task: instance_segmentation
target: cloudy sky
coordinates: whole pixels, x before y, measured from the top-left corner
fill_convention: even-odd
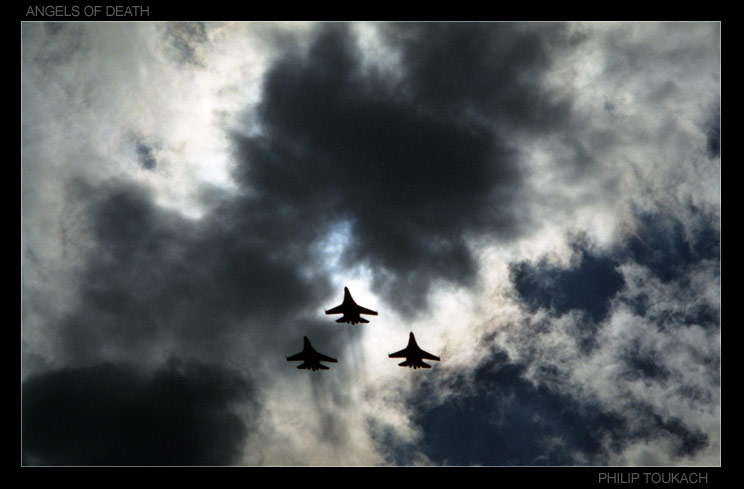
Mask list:
[[[581,465],[721,465],[720,120],[720,23],[70,23],[22,23],[21,76],[21,232],[22,461],[23,465],[486,465],[490,466]],[[340,325],[322,311],[340,303],[347,285],[358,303],[380,312],[368,325]],[[428,371],[403,368],[386,354],[404,348],[412,331],[421,347],[441,357]],[[318,351],[339,359],[327,372],[299,370],[284,358],[300,351],[306,335]]]

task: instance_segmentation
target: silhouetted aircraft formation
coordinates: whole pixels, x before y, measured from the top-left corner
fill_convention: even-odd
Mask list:
[[[344,298],[342,304],[324,312],[328,315],[342,314],[342,317],[335,321],[339,323],[349,323],[353,325],[360,323],[370,323],[367,319],[360,317],[361,314],[378,316],[377,312],[356,304],[349,291],[348,287],[344,287]],[[406,348],[395,353],[389,354],[389,358],[406,358],[398,365],[415,369],[432,367],[423,361],[424,359],[438,361],[440,358],[425,351],[418,347],[412,331],[409,336],[409,341]],[[317,352],[312,346],[306,335],[302,352],[286,357],[287,361],[303,361],[297,369],[322,370],[327,370],[330,368],[319,362],[330,362],[337,363],[337,360]]]

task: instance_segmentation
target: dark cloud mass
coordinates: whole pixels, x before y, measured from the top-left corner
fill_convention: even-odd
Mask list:
[[[490,92],[506,90],[508,95],[493,101],[493,105],[520,104],[518,114],[544,114],[540,107],[527,107],[541,95],[526,73],[544,69],[544,57],[539,54],[540,44],[527,34],[508,42],[501,25],[476,26],[472,31],[458,25],[437,25],[418,33],[419,27],[402,26],[404,59],[413,58],[416,62],[406,63],[400,82],[362,65],[355,41],[345,26],[322,27],[305,57],[292,52],[276,63],[265,77],[263,98],[259,107],[260,136],[235,137],[242,165],[237,177],[260,193],[262,200],[312,223],[315,228],[329,231],[338,223],[351,224],[350,240],[342,258],[346,265],[363,264],[371,267],[375,287],[400,309],[411,313],[424,304],[427,290],[438,279],[466,285],[474,276],[475,264],[465,238],[484,233],[506,239],[518,234],[522,223],[517,210],[521,180],[514,149],[504,142],[495,126],[468,115],[487,83]],[[449,79],[452,86],[463,87],[464,93],[441,89],[452,96],[443,101],[431,90],[432,80]],[[500,107],[502,112],[514,114],[517,107]],[[504,73],[519,73],[518,78],[504,78]],[[416,41],[409,44],[407,34],[413,33]],[[458,66],[478,60],[478,66]],[[487,68],[476,77],[475,70]],[[491,49],[478,51],[485,44]]]
[[[242,332],[243,326],[252,330],[251,347],[259,349],[275,342],[271,337],[278,331],[291,331],[295,326],[290,321],[293,315],[317,309],[320,300],[329,290],[323,277],[307,277],[302,274],[297,260],[288,249],[289,243],[262,231],[262,223],[255,224],[249,213],[241,221],[225,212],[226,221],[195,222],[157,206],[147,192],[134,186],[116,185],[87,190],[94,200],[92,225],[97,245],[90,258],[81,290],[82,306],[64,320],[62,336],[69,362],[80,364],[98,360],[101,351],[117,352],[123,358],[146,357],[158,346],[208,358],[226,349]],[[268,321],[272,322],[272,334],[262,325]]]
[[[236,374],[221,367],[173,361],[149,374],[126,364],[100,364],[89,367],[54,370],[30,377],[22,385],[22,424],[24,465],[229,465],[239,461],[252,416],[236,412],[234,404],[250,401],[253,394],[251,385]],[[251,410],[257,405],[251,402]]]
[[[551,65],[551,48],[581,41],[578,33],[570,34],[566,24],[459,23],[401,23],[383,26],[392,43],[401,48],[403,61],[407,71],[406,89],[430,110],[448,118],[472,114],[511,127],[530,130],[554,129],[570,116],[570,103],[545,90],[541,83],[544,75]]]

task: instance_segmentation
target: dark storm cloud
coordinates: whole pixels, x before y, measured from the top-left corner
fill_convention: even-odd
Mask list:
[[[361,264],[371,267],[375,288],[400,309],[410,313],[424,305],[429,287],[438,280],[467,285],[474,276],[475,262],[466,240],[485,233],[506,239],[519,234],[523,222],[518,210],[521,176],[516,163],[516,152],[501,138],[495,126],[469,114],[487,93],[500,92],[486,101],[503,112],[529,118],[553,111],[533,80],[546,66],[541,39],[527,33],[509,41],[508,28],[498,25],[420,27],[405,24],[398,27],[403,54],[401,81],[363,65],[355,40],[345,25],[322,26],[305,56],[292,52],[277,61],[265,77],[258,117],[261,135],[234,137],[242,164],[236,177],[259,193],[263,202],[291,214],[328,234],[338,224],[350,225],[350,240],[341,259],[346,266]],[[456,91],[431,87],[443,76]]]
[[[252,386],[236,374],[221,367],[173,361],[148,374],[125,364],[100,364],[89,367],[54,370],[32,376],[22,384],[22,423],[24,464],[37,465],[226,465],[239,461],[251,418],[237,412],[234,405],[248,401],[252,410],[257,406],[251,402]]]
[[[157,206],[148,192],[128,184],[87,189],[91,199],[92,225],[96,246],[89,258],[81,289],[81,305],[65,319],[61,336],[68,360],[79,364],[97,360],[101,351],[118,352],[124,357],[146,354],[159,347],[171,348],[197,355],[218,355],[248,328],[255,348],[276,347],[276,339],[270,340],[268,332],[289,342],[294,326],[293,315],[318,310],[321,298],[329,292],[325,278],[302,273],[300,259],[308,258],[308,253],[292,250],[292,244],[272,234],[261,216],[254,219],[249,212],[242,220],[227,209],[213,220],[193,221]],[[272,223],[281,228],[281,219],[273,218]]]
[[[566,121],[570,113],[570,104],[545,90],[541,85],[546,70],[550,68],[552,47],[581,42],[582,37],[578,31],[570,32],[564,24],[469,23],[398,23],[382,26],[390,42],[402,49],[403,64],[406,68],[406,89],[420,103],[448,118],[472,113],[509,126],[518,125],[521,129],[536,130],[552,129]]]

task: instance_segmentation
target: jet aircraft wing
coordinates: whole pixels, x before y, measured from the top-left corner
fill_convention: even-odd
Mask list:
[[[440,361],[440,358],[425,351],[421,350],[420,349],[421,358],[424,359],[439,361]]]
[[[337,363],[337,360],[328,356],[316,352],[317,358],[318,361],[322,361],[329,362]]]
[[[335,307],[331,309],[325,311],[325,314],[329,315],[336,314],[343,314],[344,310],[343,309],[343,304],[340,305]]]
[[[391,354],[389,354],[389,358],[406,358],[408,355],[408,347],[404,349],[399,351]]]
[[[304,361],[306,360],[306,356],[304,355],[304,351],[299,353],[298,353],[289,357],[286,357],[287,361]]]
[[[372,315],[377,315],[379,314],[375,311],[373,311],[364,307],[360,306],[357,305],[359,313],[361,314]]]

